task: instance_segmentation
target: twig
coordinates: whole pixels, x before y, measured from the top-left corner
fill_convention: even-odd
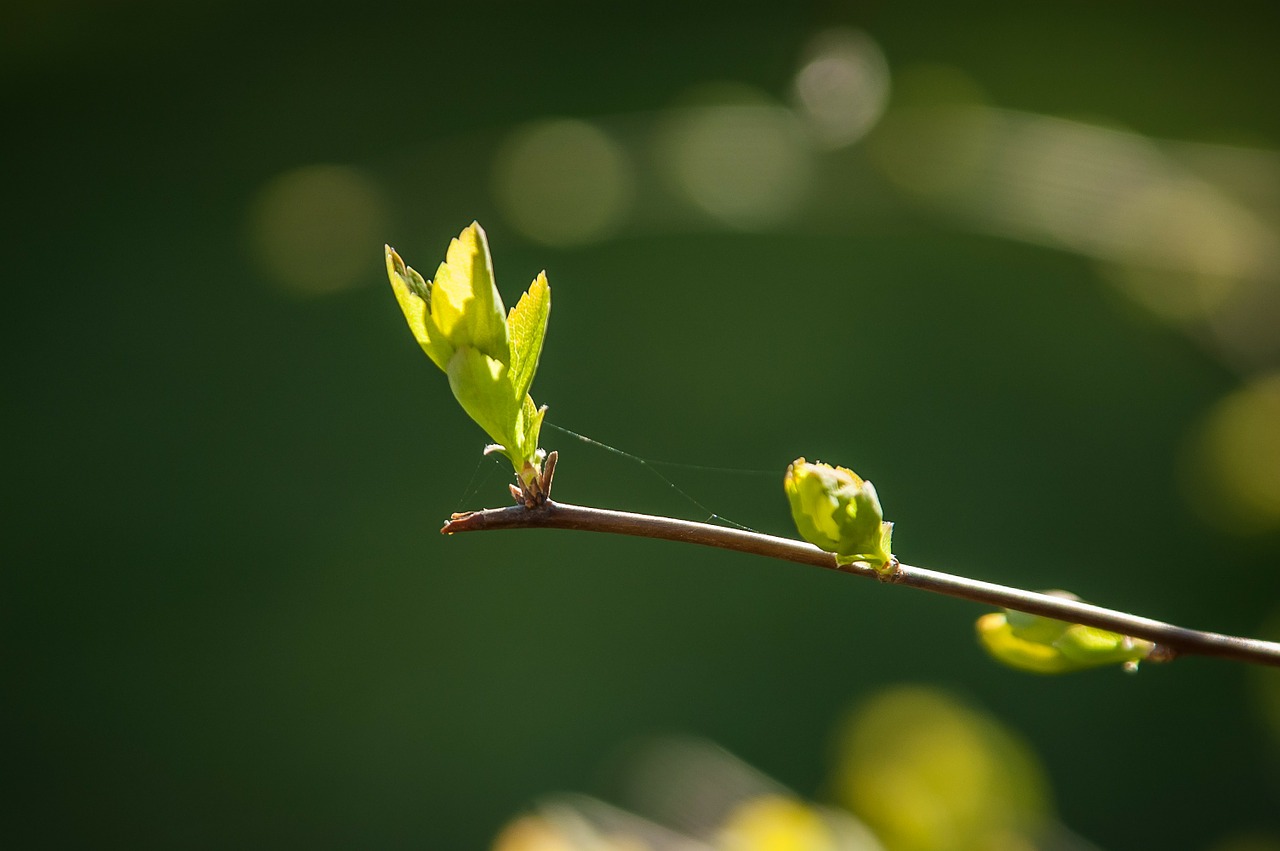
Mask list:
[[[456,514],[440,530],[445,534],[506,529],[535,528],[573,529],[670,540],[734,550],[858,575],[991,605],[1103,629],[1154,642],[1159,646],[1152,659],[1168,659],[1180,655],[1204,655],[1280,667],[1280,644],[1195,630],[1055,596],[1032,592],[903,564],[886,577],[864,564],[838,565],[833,556],[807,543],[765,534],[664,517],[547,502],[536,508],[517,506]]]

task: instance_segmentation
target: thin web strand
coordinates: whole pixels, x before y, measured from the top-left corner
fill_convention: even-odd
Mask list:
[[[656,468],[656,464],[695,470],[744,474],[765,474],[776,475],[776,471],[771,473],[761,470],[746,470],[734,468],[721,468],[675,462],[664,462],[647,459],[549,422],[544,421],[543,425],[548,426],[568,436],[639,464],[659,479],[670,488],[706,515],[708,520],[715,520],[742,530],[759,533],[755,529],[713,512],[709,508],[678,486]]]
[[[551,422],[545,421],[544,425],[582,441],[647,465],[658,466],[717,473],[774,477],[778,475],[777,469],[756,469],[714,466],[646,458],[641,457],[580,434]]]
[[[492,468],[481,477],[480,470],[487,462],[500,465],[501,461],[493,455],[482,454],[471,475],[470,479],[459,500],[455,513],[461,513],[464,509],[464,503],[476,496],[492,474]]]

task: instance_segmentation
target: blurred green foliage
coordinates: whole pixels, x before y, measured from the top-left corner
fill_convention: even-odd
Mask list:
[[[1048,783],[1032,749],[996,721],[958,703],[953,697],[926,688],[898,687],[875,696],[849,720],[838,744],[839,761],[834,786],[838,800],[869,823],[890,850],[899,851],[970,849],[1047,844],[1052,807]]]
[[[538,397],[565,426],[650,458],[774,471],[763,478],[688,472],[679,484],[714,511],[768,532],[790,532],[777,478],[797,454],[846,459],[891,492],[907,561],[1025,587],[1066,586],[1099,603],[1206,629],[1251,634],[1276,612],[1280,543],[1263,521],[1243,535],[1197,513],[1182,488],[1259,471],[1216,443],[1238,423],[1269,458],[1256,413],[1214,418],[1215,405],[1274,371],[1267,303],[1209,321],[1192,318],[1238,291],[1222,283],[1270,266],[1280,65],[1274,4],[664,4],[628,9],[368,3],[343,7],[232,0],[188,4],[20,1],[6,8],[0,34],[0,91],[6,116],[5,513],[2,581],[5,763],[13,784],[7,846],[479,847],[540,793],[567,787],[609,798],[608,754],[634,737],[673,730],[712,738],[806,797],[824,783],[827,735],[845,707],[903,679],[948,688],[1018,731],[1042,758],[1062,822],[1102,847],[1204,848],[1225,837],[1279,833],[1275,724],[1242,667],[1190,658],[1127,678],[1112,670],[1046,680],[996,668],[971,638],[972,607],[832,575],[651,542],[532,532],[444,540],[435,531],[452,510],[506,503],[506,475],[406,334],[377,264],[382,243],[427,258],[471,219],[488,223],[500,285],[514,287],[545,267],[557,284],[556,327],[542,356]],[[840,41],[889,100],[878,125],[804,124],[791,90],[813,38],[832,27],[855,27],[875,42]],[[703,516],[636,465],[560,438],[557,495],[579,503]],[[539,228],[511,187],[582,190]],[[580,180],[556,178],[539,157],[572,147]],[[1111,191],[1133,201],[1119,218],[1076,205]],[[1019,176],[1044,159],[1084,167],[1030,183]],[[974,108],[916,130],[939,97]],[[1129,165],[1098,172],[1071,144]],[[1177,229],[1109,228],[1176,214]],[[1021,138],[1037,157],[987,156]],[[1132,193],[1130,177],[1179,177]],[[1225,478],[1195,459],[1234,458]],[[1128,263],[1133,244],[1156,266]],[[1152,280],[1182,285],[1170,301]]]

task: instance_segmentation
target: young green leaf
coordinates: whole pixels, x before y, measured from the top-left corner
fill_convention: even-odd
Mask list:
[[[514,393],[508,368],[501,362],[473,348],[459,348],[450,361],[447,373],[450,385],[459,403],[472,419],[483,428],[494,441],[503,446],[503,452],[518,466],[523,459],[524,432],[519,426],[520,406]]]
[[[474,222],[449,244],[445,262],[440,265],[430,289],[432,315],[442,331],[455,347],[470,346],[499,361],[509,365],[510,353],[503,305],[495,284],[487,239],[478,223]]]
[[[794,521],[802,537],[822,549],[835,554],[839,563],[866,562],[879,571],[886,572],[892,570],[891,540],[892,524],[883,521],[883,514],[874,486],[846,468],[819,463],[810,464],[800,457],[788,467],[784,482]]]
[[[445,370],[454,350],[432,317],[430,309],[431,287],[416,270],[407,266],[397,253],[389,246],[384,246],[387,273],[397,299],[413,334],[423,350],[440,369]]]
[[[525,395],[520,413],[519,424],[519,432],[521,436],[522,457],[535,458],[538,449],[540,430],[547,408],[547,406],[537,407],[530,396]]]
[[[550,310],[550,291],[544,271],[539,274],[508,316],[507,321],[511,352],[511,370],[515,389],[518,397],[527,394],[537,369]]]

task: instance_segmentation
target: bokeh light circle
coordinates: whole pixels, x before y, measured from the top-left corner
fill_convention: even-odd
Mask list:
[[[251,205],[249,224],[254,257],[266,279],[295,295],[322,295],[346,289],[363,282],[377,280],[376,269],[388,217],[382,193],[374,181],[359,169],[337,165],[310,165],[279,174],[261,189]]]
[[[822,32],[809,43],[805,59],[793,82],[793,96],[799,113],[805,120],[817,144],[828,149],[844,147],[858,140],[872,128],[883,113],[889,97],[890,77],[888,62],[878,45],[865,33],[855,29],[839,28]]]
[[[899,686],[879,693],[852,713],[837,746],[838,763],[833,785],[837,799],[868,824],[887,847],[904,851],[1006,847],[1029,847],[1024,838],[1034,835],[1052,810],[1048,782],[1035,754],[1017,735],[990,716],[964,705],[942,690],[921,686]]]
[[[1247,534],[1280,529],[1280,373],[1274,373],[1255,380],[1224,398],[1214,406],[1192,438],[1184,478],[1184,490],[1191,507],[1204,518],[1225,531]]]
[[[598,126],[583,121],[558,119],[530,124],[515,131],[500,150],[493,171],[493,191],[509,222],[524,235],[543,244],[562,246],[591,243],[611,235],[624,222],[634,196],[633,168],[624,149]]]
[[[794,216],[808,197],[812,181],[812,150],[800,120],[790,109],[764,101],[690,105],[676,108],[660,132],[658,158],[676,190],[700,210],[726,226],[744,230],[765,230],[778,226]]]

